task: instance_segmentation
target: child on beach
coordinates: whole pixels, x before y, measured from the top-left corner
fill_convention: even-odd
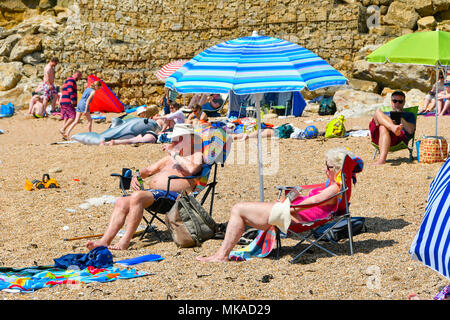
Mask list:
[[[181,106],[177,103],[171,103],[170,106],[170,113],[166,115],[159,116],[153,117],[161,128],[161,132],[163,132],[169,129],[172,129],[175,125],[176,124],[184,123],[185,122],[185,118],[184,114],[181,109],[180,111]]]
[[[74,121],[67,130],[66,134],[63,137],[67,140],[69,136],[74,127],[78,124],[82,115],[86,115],[85,116],[88,122],[88,131],[91,132],[92,130],[92,123],[93,121],[90,115],[89,106],[96,91],[100,89],[102,85],[100,81],[94,81],[91,86],[85,89],[80,100],[77,105],[76,110],[76,116]]]

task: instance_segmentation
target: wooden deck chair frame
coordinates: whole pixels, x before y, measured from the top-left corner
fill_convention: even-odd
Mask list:
[[[388,151],[390,153],[396,152],[401,150],[408,149],[409,153],[409,162],[412,162],[414,158],[413,155],[415,140],[415,131],[412,135],[411,139],[407,143],[401,142],[396,145],[390,147]],[[410,112],[415,114],[416,121],[417,123],[417,120],[418,106],[413,106],[415,107],[404,108],[404,112]],[[379,146],[373,142],[371,140],[371,145],[375,148],[372,160],[374,160],[379,152]],[[384,112],[388,112],[392,110],[392,107],[382,107],[382,111]],[[416,152],[417,154],[417,149]]]
[[[199,203],[202,205],[204,204],[210,194],[211,194],[209,213],[212,217],[215,189],[217,182],[217,162],[212,164],[203,164],[202,169],[198,175],[188,176],[184,177],[172,175],[168,177],[167,187],[165,196],[158,199],[151,207],[145,208],[145,211],[151,216],[148,218],[143,214],[143,219],[147,225],[140,237],[141,240],[148,232],[154,232],[159,241],[163,241],[159,235],[157,228],[152,225],[155,219],[165,224],[165,221],[157,215],[163,215],[167,213],[176,202],[167,198],[170,188],[171,181],[177,179],[196,179],[208,175],[208,179],[212,170],[213,172],[213,180],[207,183],[204,190],[199,191],[194,190],[191,194],[195,197],[202,193],[204,193]],[[128,168],[122,168],[122,174],[114,173],[110,175],[120,179],[119,186],[124,196],[128,196],[129,195],[127,191],[130,187],[131,177],[126,177],[125,173]],[[219,164],[223,167],[223,163]]]
[[[294,224],[297,226],[301,226],[303,230],[300,232],[295,232],[292,230],[288,229],[288,233],[292,233],[301,238],[301,239],[296,245],[296,247],[306,241],[310,244],[291,260],[290,263],[296,263],[304,253],[314,246],[324,251],[333,256],[337,255],[318,243],[331,232],[337,224],[346,219],[349,239],[349,251],[350,255],[353,255],[353,235],[351,219],[351,215],[349,209],[349,188],[347,185],[347,181],[351,181],[351,177],[347,177],[343,171],[342,174],[342,184],[339,192],[325,200],[319,203],[310,205],[296,205],[295,207],[311,208],[322,204],[336,197],[342,196],[342,205],[338,204],[337,209],[331,213],[327,218],[319,220],[312,221],[309,223]],[[281,243],[280,230],[276,227],[276,242],[277,246],[276,255],[276,259],[279,259],[279,252],[281,248]],[[316,238],[314,236],[316,229],[328,223],[330,223],[330,227],[325,230],[320,237]],[[293,187],[277,186],[278,191],[279,189],[278,198],[279,200],[283,192],[288,193]],[[317,184],[315,185],[311,185],[299,186],[303,189],[310,189],[322,186],[325,184]],[[349,157],[347,156],[344,161],[344,166]],[[308,234],[303,235],[304,231]]]

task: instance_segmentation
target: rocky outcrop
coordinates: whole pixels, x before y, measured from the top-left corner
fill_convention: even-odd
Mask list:
[[[14,88],[22,77],[22,64],[18,62],[12,62],[10,63],[0,63],[0,70],[2,70],[2,77],[0,77],[0,91],[6,91],[11,89]]]
[[[316,53],[325,59],[349,79],[349,88],[378,95],[386,88],[417,89],[425,92],[431,87],[434,76],[427,68],[420,66],[369,65],[365,60],[366,56],[378,46],[403,34],[417,31],[450,28],[450,11],[448,0],[294,0],[272,1],[261,0],[247,1],[242,0],[202,1],[157,0],[151,1],[119,0],[2,0],[0,4],[0,63],[7,64],[12,62],[21,64],[21,76],[12,78],[0,91],[0,97],[15,88],[9,88],[14,82],[22,98],[41,82],[44,64],[53,56],[57,56],[61,62],[57,67],[57,84],[61,85],[64,79],[78,69],[86,76],[92,73],[104,79],[124,103],[133,105],[156,103],[163,92],[163,84],[155,78],[155,73],[161,66],[175,59],[189,59],[206,48],[226,40],[250,35],[254,29],[260,33],[292,41]],[[340,88],[331,88],[314,92],[305,92],[306,97],[311,98],[324,92],[333,94]],[[84,90],[85,82],[81,81],[79,85],[80,90]]]

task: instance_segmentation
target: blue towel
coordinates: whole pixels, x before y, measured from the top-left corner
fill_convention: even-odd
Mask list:
[[[156,261],[164,260],[164,258],[159,255],[153,254],[148,254],[150,255],[146,255],[138,257],[118,261],[115,263],[127,266],[133,265],[145,262]]]
[[[75,266],[79,267],[80,269],[84,269],[90,266],[97,268],[105,268],[109,267],[113,265],[113,257],[111,253],[106,246],[101,246],[95,248],[91,250],[86,254],[68,254],[54,260],[55,263],[54,268],[65,269]]]

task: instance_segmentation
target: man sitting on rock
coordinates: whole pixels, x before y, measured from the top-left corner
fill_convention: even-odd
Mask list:
[[[387,155],[390,147],[394,146],[403,141],[406,145],[408,143],[415,131],[416,122],[414,114],[407,112],[403,112],[406,97],[402,91],[394,91],[391,96],[392,114],[388,112],[384,113],[381,109],[376,110],[374,116],[369,125],[369,128],[372,142],[379,146],[380,156],[378,160],[372,165],[380,165],[386,162]],[[399,122],[396,122],[394,115],[395,112],[402,112]]]

